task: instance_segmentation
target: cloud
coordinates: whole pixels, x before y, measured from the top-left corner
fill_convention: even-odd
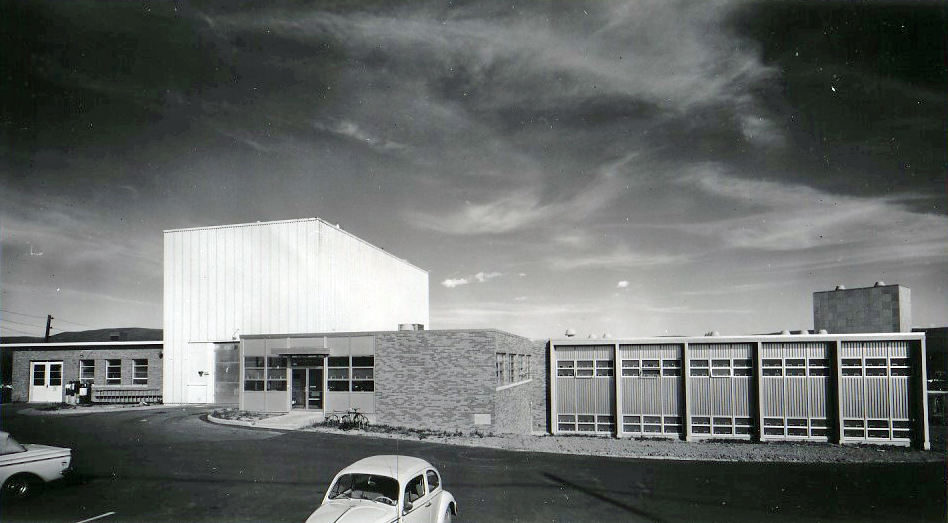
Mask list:
[[[624,289],[629,287],[629,282],[625,280],[624,280],[617,282],[617,289]]]
[[[329,132],[338,136],[349,138],[366,145],[374,149],[384,151],[398,150],[407,147],[400,143],[370,135],[367,131],[354,122],[347,120],[339,120],[330,122],[315,121],[312,125],[317,130]]]
[[[928,251],[933,247],[948,253],[948,239],[944,234],[948,221],[946,216],[909,211],[905,204],[913,198],[909,195],[878,197],[863,197],[832,194],[799,184],[773,181],[751,180],[729,176],[712,167],[700,170],[679,180],[681,184],[697,188],[715,200],[727,202],[740,208],[738,217],[688,225],[694,233],[717,236],[727,247],[779,252],[788,252],[824,248],[846,248],[849,256],[858,256],[861,250],[868,249],[888,260],[914,258],[916,246],[924,246],[923,251]]]
[[[448,288],[453,288],[471,283],[469,279],[465,278],[456,278],[454,279],[446,279],[441,282],[442,285]]]
[[[419,211],[411,211],[408,216],[416,226],[444,233],[462,235],[497,234],[508,233],[533,228],[551,223],[571,223],[580,222],[603,211],[622,194],[621,189],[627,184],[619,175],[629,170],[638,153],[630,153],[615,161],[601,165],[591,180],[552,200],[544,202],[540,195],[542,189],[537,180],[530,180],[531,184],[512,190],[498,191],[489,199],[480,203],[467,202],[461,209],[438,213]],[[569,241],[569,237],[565,235],[561,241]]]
[[[455,288],[459,286],[467,285],[473,283],[485,283],[492,279],[502,276],[502,273],[498,272],[482,272],[484,271],[464,277],[446,279],[441,282],[441,285],[448,288]]]
[[[608,251],[602,248],[600,253],[594,248],[582,253],[558,253],[549,257],[545,260],[553,270],[591,269],[589,268],[620,269],[668,266],[684,263],[689,260],[690,256],[686,254],[681,254],[633,252],[623,245]]]

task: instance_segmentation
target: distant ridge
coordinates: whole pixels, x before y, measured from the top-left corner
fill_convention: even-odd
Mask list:
[[[137,328],[111,328],[72,332],[64,332],[50,336],[50,343],[87,342],[130,341],[163,341],[163,329]],[[6,344],[13,343],[44,343],[44,337],[15,336],[15,337],[4,336],[0,338],[0,343]],[[119,340],[110,339],[113,333],[119,333]]]

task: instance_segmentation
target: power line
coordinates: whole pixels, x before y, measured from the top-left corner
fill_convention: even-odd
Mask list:
[[[29,333],[15,329],[7,327],[0,327],[0,329],[7,331],[11,331],[28,336],[36,336],[35,334]]]
[[[0,319],[0,321],[2,321],[27,326],[39,328],[44,328],[44,326],[40,326],[16,321],[3,318],[4,319]],[[59,330],[63,330],[61,329],[56,329]]]
[[[61,322],[67,323],[80,326],[94,329],[95,327],[90,326],[83,324],[64,320],[56,316],[55,320]]]
[[[12,314],[45,320],[47,316],[39,316],[22,313],[11,311],[4,309],[0,309],[0,311]],[[57,321],[85,327],[92,329],[97,328],[91,326],[75,322],[73,322],[56,317]],[[63,330],[62,328],[57,330]]]
[[[18,315],[24,316],[41,319],[45,320],[47,316],[39,316],[22,313],[11,311],[4,309],[0,309],[0,311]]]

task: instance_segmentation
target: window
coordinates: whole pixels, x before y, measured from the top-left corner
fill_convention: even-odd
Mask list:
[[[95,373],[95,369],[94,360],[80,360],[80,380],[85,381],[94,381]]]
[[[496,372],[497,384],[498,386],[506,384],[506,376],[505,369],[506,353],[496,353]]]
[[[328,390],[334,392],[346,392],[350,390],[350,358],[347,356],[343,357],[328,357]]]
[[[46,368],[45,365],[34,365],[33,370],[33,386],[43,386],[46,384],[45,371]]]
[[[264,391],[265,365],[265,358],[261,356],[244,357],[244,391]]]
[[[148,385],[148,359],[135,359],[133,366],[133,374],[132,385]]]
[[[267,386],[266,390],[271,391],[287,391],[287,377],[286,358],[281,355],[276,357],[268,357],[266,361],[267,365],[266,376],[267,374]]]
[[[614,376],[614,362],[611,360],[596,360],[596,376],[601,377],[610,377]]]
[[[624,359],[621,363],[622,367],[621,372],[622,377],[637,377],[656,378],[660,376],[673,377],[681,376],[681,360],[677,359],[667,359],[663,360],[655,359],[634,360],[630,359]]]
[[[354,392],[374,392],[374,356],[352,356],[352,379],[351,390]]]
[[[406,485],[405,492],[405,500],[408,502],[413,502],[425,496],[425,489],[423,476],[419,475],[413,479]]]
[[[62,364],[56,363],[49,365],[49,386],[62,386]]]
[[[516,363],[516,354],[508,354],[507,367],[507,377],[509,381],[506,383],[511,383],[515,381],[517,376]]]
[[[640,374],[640,364],[639,360],[622,360],[622,377],[638,377]]]
[[[594,373],[594,360],[578,360],[576,363],[576,378],[588,378],[593,377]]]
[[[527,354],[529,355],[526,355],[526,379],[531,379],[532,377],[532,355]]]
[[[705,359],[690,360],[690,376],[697,377],[705,376],[709,376],[709,360]]]
[[[565,361],[557,361],[557,377],[573,377],[575,369],[575,362],[571,360]]]
[[[121,385],[122,380],[121,377],[121,359],[109,359],[107,362],[107,376],[106,385]]]
[[[438,488],[440,484],[440,479],[437,473],[433,470],[427,470],[426,475],[428,486],[428,491],[432,492]]]

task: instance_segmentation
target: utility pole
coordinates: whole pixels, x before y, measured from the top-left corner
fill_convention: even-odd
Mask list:
[[[51,324],[52,319],[55,319],[50,315],[48,315],[47,319],[45,335],[45,343],[49,343]]]

